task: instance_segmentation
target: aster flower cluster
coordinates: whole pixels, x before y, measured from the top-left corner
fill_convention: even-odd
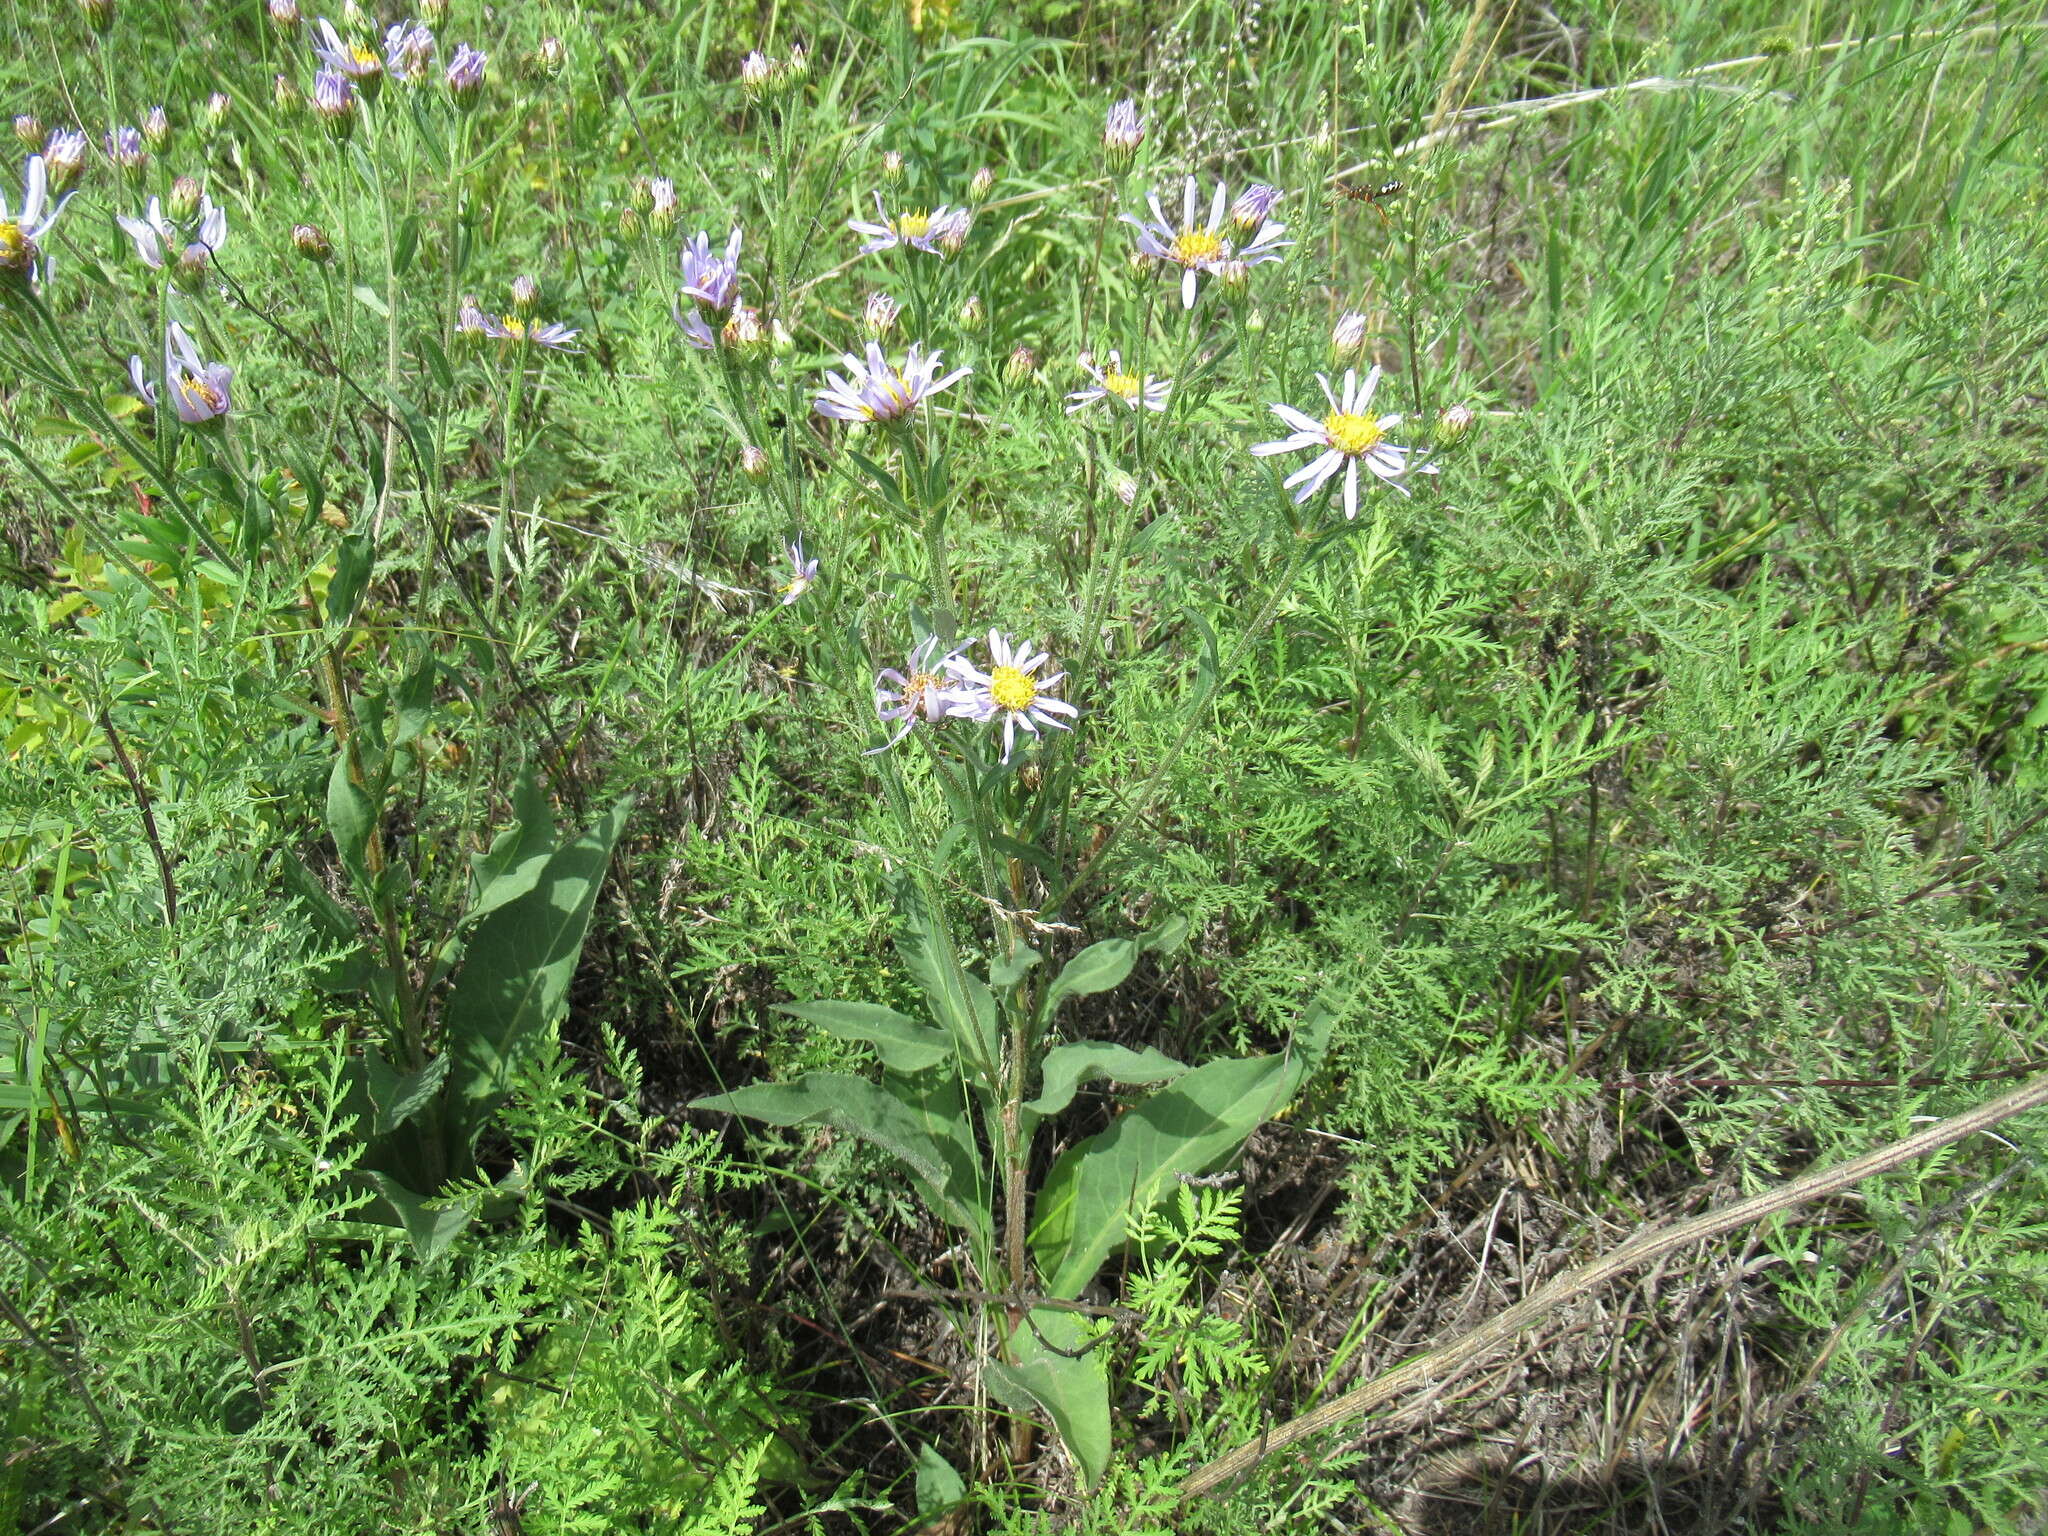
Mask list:
[[[465,296],[459,308],[455,329],[458,335],[472,339],[487,338],[515,347],[527,347],[558,351],[580,351],[572,344],[580,331],[561,322],[540,322],[531,314],[538,302],[538,290],[529,277],[515,280],[512,305],[506,312],[495,314],[484,311],[473,296]]]
[[[1137,249],[1140,260],[1180,269],[1183,308],[1194,307],[1200,277],[1207,275],[1240,286],[1251,267],[1279,259],[1281,250],[1295,243],[1282,238],[1287,226],[1269,221],[1268,215],[1281,194],[1269,185],[1253,184],[1232,204],[1225,183],[1218,181],[1210,200],[1206,223],[1200,218],[1197,180],[1192,176],[1186,178],[1179,222],[1167,219],[1155,189],[1149,196],[1150,222],[1126,213],[1120,217],[1138,230]],[[1242,247],[1233,243],[1233,234],[1246,240]]]
[[[888,362],[878,342],[869,341],[864,356],[848,352],[840,359],[848,374],[826,373],[824,390],[816,397],[815,410],[820,416],[857,423],[901,421],[924,402],[972,372],[963,366],[943,375],[939,373],[941,350],[924,351],[919,344],[911,344],[901,366]]]
[[[879,191],[874,196],[877,215],[876,221],[848,220],[848,229],[867,237],[858,254],[868,255],[903,247],[943,257],[960,253],[973,226],[973,215],[968,209],[941,205],[935,209],[911,208],[890,213]]]
[[[899,727],[888,741],[870,754],[895,746],[918,724],[933,725],[955,718],[982,724],[1001,723],[1003,738],[1002,762],[1009,762],[1020,730],[1038,738],[1044,726],[1065,730],[1080,711],[1053,693],[1067,674],[1036,675],[1050,657],[991,628],[986,639],[990,662],[986,670],[967,659],[967,645],[942,653],[937,637],[926,636],[908,653],[905,670],[884,667],[876,676],[873,701],[878,719]]]
[[[116,222],[131,239],[140,260],[152,270],[160,270],[169,262],[175,262],[180,273],[189,276],[202,272],[212,255],[219,251],[227,238],[226,213],[202,193],[197,196],[195,209],[186,217],[177,220],[166,216],[161,199],[151,196],[141,217],[119,216]]]
[[[192,339],[181,324],[174,321],[167,326],[163,345],[162,386],[179,420],[189,426],[202,426],[224,419],[231,408],[230,385],[233,371],[224,363],[203,361]],[[159,408],[160,386],[146,376],[140,356],[130,356],[129,375],[137,396],[153,409]]]

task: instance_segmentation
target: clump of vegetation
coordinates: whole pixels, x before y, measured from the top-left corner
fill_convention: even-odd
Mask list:
[[[2048,618],[2042,551],[2041,7],[1652,11],[1583,23],[1523,9],[860,1],[662,15],[420,0],[417,15],[250,4],[192,15],[90,0],[10,18],[19,175],[0,208],[4,956],[0,954],[1,1529],[350,1531],[1481,1530],[2025,1531],[2047,1517],[2039,1247]],[[1660,1224],[1727,1211],[1649,1269],[1593,1265]],[[1370,1385],[1414,1360],[1443,1365],[1436,1394]],[[1835,1185],[1787,1180],[1898,1143]]]

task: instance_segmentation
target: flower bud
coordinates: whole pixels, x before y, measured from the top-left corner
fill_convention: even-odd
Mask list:
[[[786,357],[794,351],[795,345],[794,337],[781,320],[777,318],[772,323],[770,330],[770,350],[775,357]]]
[[[32,114],[19,114],[13,120],[14,133],[17,139],[22,145],[33,152],[43,143],[44,131],[41,120]]]
[[[650,200],[649,217],[652,227],[658,231],[667,232],[675,224],[678,213],[678,201],[673,180],[667,177],[656,177],[648,182],[648,191]]]
[[[1030,347],[1020,344],[1005,362],[1003,370],[1003,379],[1014,385],[1022,384],[1034,378],[1038,374],[1039,364],[1036,355]]]
[[[1442,412],[1437,421],[1435,435],[1437,442],[1446,446],[1464,438],[1476,422],[1476,413],[1468,406],[1461,403],[1452,405]]]
[[[958,322],[963,331],[974,332],[983,328],[986,323],[986,312],[980,296],[977,294],[968,296],[961,306],[958,317]]]
[[[1249,284],[1249,265],[1244,261],[1235,257],[1216,262],[1210,270],[1221,284],[1234,292],[1242,292]]]
[[[105,137],[105,151],[109,160],[132,180],[138,179],[148,162],[149,156],[140,131],[132,126],[120,126],[108,131]]]
[[[417,10],[422,21],[430,26],[438,26],[445,21],[449,9],[448,0],[417,0]]]
[[[1319,159],[1328,159],[1334,154],[1337,146],[1337,138],[1333,127],[1326,121],[1317,128],[1311,139],[1309,144],[1310,154]]]
[[[51,188],[60,194],[81,176],[89,151],[89,142],[82,131],[62,127],[52,130],[42,152]]]
[[[79,0],[79,9],[87,24],[95,34],[105,34],[111,27],[114,9],[113,0]]]
[[[1280,195],[1279,189],[1263,183],[1254,183],[1243,191],[1231,206],[1230,219],[1240,232],[1250,235],[1263,225]]]
[[[789,56],[783,61],[778,72],[778,83],[786,89],[792,89],[799,85],[808,77],[810,66],[807,50],[801,43],[792,46]]]
[[[740,73],[740,81],[744,93],[750,101],[758,102],[766,95],[773,73],[773,66],[767,56],[757,49],[749,53],[742,62]]]
[[[1101,143],[1112,168],[1122,170],[1130,165],[1143,141],[1145,128],[1137,112],[1135,99],[1126,99],[1113,105],[1107,112]]]
[[[542,72],[551,77],[559,74],[566,64],[566,46],[559,36],[551,35],[543,38],[538,46],[535,59]]]
[[[1333,360],[1340,363],[1352,362],[1362,355],[1366,347],[1367,328],[1365,315],[1357,311],[1345,311],[1332,327],[1330,350]]]
[[[969,202],[974,206],[978,207],[985,203],[992,193],[995,183],[995,173],[991,167],[983,166],[974,173],[969,183],[968,192]]]
[[[167,145],[170,137],[170,125],[166,110],[161,104],[152,108],[145,118],[142,127],[142,135],[151,149],[160,151]]]
[[[905,159],[900,151],[890,150],[883,154],[881,166],[881,178],[886,184],[895,185],[901,183],[905,175]]]
[[[885,293],[875,292],[867,295],[863,312],[863,329],[869,337],[879,340],[886,337],[895,327],[900,311],[899,303]]]
[[[744,446],[741,455],[741,470],[746,477],[757,481],[767,478],[772,468],[769,456],[765,450],[757,445],[751,443]]]
[[[1155,273],[1159,265],[1159,258],[1139,249],[1133,248],[1129,255],[1128,261],[1133,272],[1140,277],[1149,277]]]
[[[204,110],[204,119],[207,127],[211,130],[217,130],[224,125],[230,113],[232,105],[231,100],[224,92],[214,92],[207,99]]]
[[[289,76],[281,73],[275,76],[273,96],[274,103],[280,110],[287,111],[295,110],[301,102],[300,92]]]
[[[1139,494],[1140,486],[1136,478],[1127,472],[1119,472],[1112,481],[1112,489],[1118,500],[1127,507],[1134,505]]]
[[[474,295],[465,295],[459,307],[455,327],[457,336],[470,341],[480,340],[488,334],[486,319]]]
[[[268,0],[267,10],[270,21],[281,31],[288,32],[300,26],[301,16],[297,0]]]
[[[172,220],[181,223],[189,221],[197,212],[201,196],[201,188],[196,179],[189,175],[179,175],[172,184],[167,200],[167,206]]]
[[[512,281],[510,292],[510,302],[514,313],[523,317],[532,315],[538,308],[541,295],[536,279],[526,274],[521,274]]]
[[[459,108],[466,110],[474,105],[480,95],[487,66],[487,55],[465,43],[459,45],[445,71],[445,82],[451,98]]]
[[[339,140],[347,140],[353,133],[359,108],[355,89],[347,78],[336,71],[324,69],[316,76],[313,98],[314,111],[323,121],[330,135]]]
[[[332,247],[323,230],[318,225],[300,224],[294,226],[291,233],[292,242],[299,256],[315,264],[324,264],[332,258]]]
[[[1245,325],[1247,332],[1254,334],[1261,334],[1266,330],[1268,322],[1263,310],[1255,308],[1246,316]]]
[[[620,236],[626,239],[637,239],[645,226],[645,220],[638,210],[630,205],[620,210],[618,225]]]

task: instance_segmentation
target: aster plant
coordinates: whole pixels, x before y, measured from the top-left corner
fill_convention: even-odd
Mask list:
[[[1166,217],[1155,189],[1149,196],[1150,222],[1127,213],[1120,216],[1137,230],[1137,249],[1141,256],[1180,269],[1183,308],[1192,308],[1196,301],[1200,276],[1219,276],[1238,262],[1245,269],[1279,259],[1281,250],[1294,244],[1282,238],[1287,227],[1263,217],[1276,195],[1271,188],[1253,188],[1263,194],[1260,199],[1239,202],[1246,211],[1258,210],[1258,220],[1246,226],[1231,224],[1250,237],[1242,247],[1235,246],[1224,228],[1231,205],[1226,184],[1219,181],[1215,186],[1206,221],[1201,218],[1196,179],[1190,175],[1185,182],[1181,217],[1177,225]]]
[[[1401,482],[1410,472],[1436,473],[1436,465],[1410,462],[1415,450],[1386,442],[1385,434],[1404,420],[1398,412],[1375,416],[1369,408],[1383,372],[1374,366],[1361,383],[1354,369],[1346,371],[1341,392],[1333,390],[1327,375],[1317,374],[1330,411],[1321,421],[1284,403],[1269,407],[1293,431],[1289,437],[1252,446],[1251,453],[1262,457],[1313,449],[1317,455],[1282,481],[1298,506],[1317,494],[1340,472],[1344,475],[1344,504],[1347,520],[1357,516],[1360,466],[1402,494],[1409,494]]]

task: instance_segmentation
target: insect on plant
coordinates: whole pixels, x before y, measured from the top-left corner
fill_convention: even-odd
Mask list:
[[[1405,191],[1405,184],[1399,180],[1389,180],[1370,190],[1337,181],[1333,190],[1345,198],[1371,206],[1380,216],[1384,225],[1391,226],[1391,220],[1384,205]]]

